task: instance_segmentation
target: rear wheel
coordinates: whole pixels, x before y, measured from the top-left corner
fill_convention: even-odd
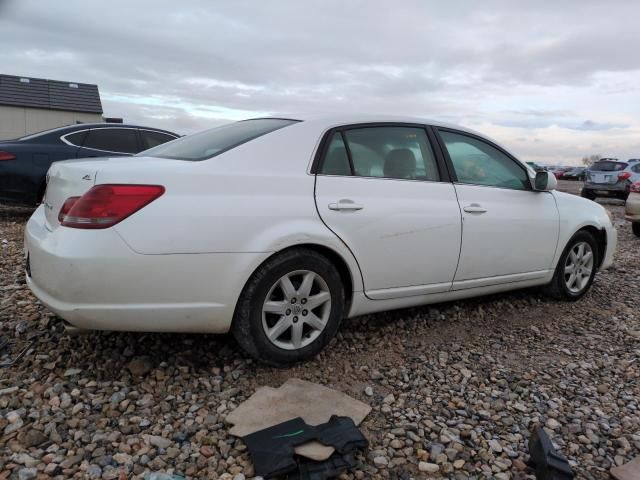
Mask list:
[[[269,259],[253,275],[243,290],[236,309],[232,327],[233,335],[244,350],[259,361],[276,366],[285,366],[313,357],[335,336],[344,312],[345,293],[339,272],[327,258],[310,249],[293,249]]]
[[[596,196],[594,192],[585,188],[583,188],[581,192],[581,196],[590,200],[595,200],[596,198]]]
[[[632,230],[635,235],[640,237],[640,222],[636,222],[632,223]]]
[[[584,230],[576,233],[568,243],[559,260],[553,279],[547,287],[547,291],[553,298],[575,301],[582,297],[591,287],[597,268],[598,250],[597,243],[592,234]]]

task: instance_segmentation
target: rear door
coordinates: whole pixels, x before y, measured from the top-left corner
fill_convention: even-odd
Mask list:
[[[362,271],[366,295],[374,299],[381,299],[441,292],[450,290],[458,260],[461,238],[461,218],[454,188],[447,175],[443,165],[436,160],[427,131],[422,126],[405,124],[379,125],[359,125],[335,129],[327,134],[320,151],[319,162],[316,166],[316,204],[322,220],[352,251]]]
[[[137,129],[133,128],[117,127],[107,127],[89,130],[81,148],[78,149],[77,155],[79,158],[130,155],[137,153],[141,150]]]
[[[533,191],[527,169],[501,149],[479,137],[450,129],[438,129],[443,148],[453,171],[455,186],[462,212],[463,228],[462,248],[453,288],[460,289],[515,282],[544,277],[553,266],[559,231],[559,217],[554,196],[549,192]]]

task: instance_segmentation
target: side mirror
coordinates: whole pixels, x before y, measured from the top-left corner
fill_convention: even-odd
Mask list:
[[[536,173],[534,181],[534,190],[539,191],[550,191],[556,189],[557,185],[557,180],[554,174],[547,171],[540,171]]]

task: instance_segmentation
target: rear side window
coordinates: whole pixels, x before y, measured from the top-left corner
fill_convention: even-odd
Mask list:
[[[160,132],[147,130],[140,130],[142,141],[142,145],[143,149],[147,149],[152,148],[170,141],[175,139],[176,137]]]
[[[297,120],[283,119],[255,119],[237,122],[177,139],[169,143],[158,146],[144,152],[145,156],[194,161],[209,159],[244,143],[279,129],[298,122]]]
[[[88,131],[83,131],[77,132],[70,134],[69,134],[64,137],[67,142],[72,144],[73,145],[78,146],[82,146],[87,135]]]
[[[90,130],[84,142],[83,147],[110,152],[123,153],[136,153],[139,151],[135,129],[113,128],[103,128],[99,129]]]
[[[599,161],[594,163],[591,167],[591,171],[620,171],[625,169],[628,164],[624,162],[603,161]]]
[[[341,134],[336,132],[332,138],[322,166],[321,173],[337,175],[350,175],[352,164],[354,176],[431,181],[436,181],[440,179],[435,158],[425,131],[421,128],[413,127],[391,126],[387,127],[375,127],[355,128],[346,130]]]

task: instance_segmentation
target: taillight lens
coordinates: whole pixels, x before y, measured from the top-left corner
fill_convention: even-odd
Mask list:
[[[64,203],[58,215],[58,219],[61,224],[63,222],[65,217],[69,212],[73,206],[80,198],[79,196],[75,196],[73,197],[69,197]]]
[[[626,180],[630,178],[631,177],[631,173],[629,172],[623,172],[619,174],[618,177],[619,180]]]
[[[62,226],[84,229],[101,229],[108,228],[120,222],[161,196],[165,191],[164,186],[154,185],[112,185],[106,184],[93,187],[73,203],[70,209],[63,217],[61,222]],[[65,200],[65,205],[73,198]]]
[[[6,161],[15,160],[15,155],[9,152],[5,151],[0,151],[0,161]]]
[[[630,192],[639,193],[640,193],[640,181],[639,181],[632,184],[631,184],[630,188]]]

